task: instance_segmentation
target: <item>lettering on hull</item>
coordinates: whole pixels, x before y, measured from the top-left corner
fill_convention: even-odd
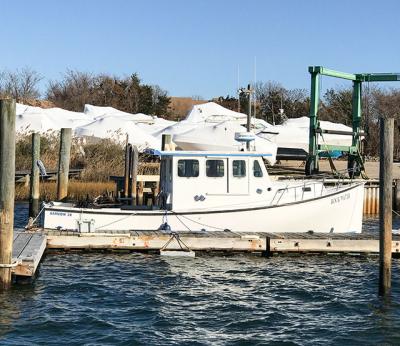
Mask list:
[[[331,204],[334,204],[342,202],[346,200],[350,199],[350,193],[346,193],[346,194],[336,197],[335,197],[331,199]]]

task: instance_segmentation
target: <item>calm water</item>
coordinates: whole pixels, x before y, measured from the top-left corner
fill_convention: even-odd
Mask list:
[[[383,302],[376,296],[377,288],[378,263],[376,257],[336,256],[315,256],[262,258],[251,256],[205,256],[192,259],[161,258],[157,255],[135,254],[61,254],[48,254],[40,268],[40,274],[34,284],[16,286],[9,292],[0,294],[0,345],[86,345],[185,344],[242,345],[246,344],[293,345],[326,344],[331,345],[381,344],[385,345],[400,344],[400,260],[395,259],[393,266],[393,293],[391,302]],[[18,205],[16,223],[22,226],[26,216],[26,206]],[[376,231],[378,221],[371,219],[365,223],[370,232]]]

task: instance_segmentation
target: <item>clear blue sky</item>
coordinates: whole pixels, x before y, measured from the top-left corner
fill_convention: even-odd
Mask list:
[[[36,1],[2,0],[0,4],[0,36],[2,41],[0,53],[0,69],[12,70],[26,66],[33,68],[45,77],[42,88],[52,79],[58,79],[66,69],[76,69],[95,73],[102,72],[121,75],[137,72],[145,83],[158,84],[173,96],[186,96],[199,95],[205,98],[235,93],[237,82],[237,66],[240,65],[240,81],[243,86],[253,79],[254,57],[257,61],[257,79],[262,81],[275,80],[290,88],[309,88],[308,65],[320,65],[349,72],[400,72],[400,27],[399,23],[400,1],[344,0],[327,1],[263,0],[253,1],[183,0],[137,1],[67,0]],[[347,85],[333,80],[324,80],[323,87]]]

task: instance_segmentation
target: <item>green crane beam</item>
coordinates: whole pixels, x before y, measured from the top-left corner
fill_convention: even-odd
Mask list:
[[[350,80],[354,81],[357,80],[357,75],[333,70],[325,68],[321,66],[309,66],[309,71],[311,74],[316,73],[322,75],[338,78]]]
[[[373,73],[369,74],[357,74],[357,79],[367,82],[387,82],[400,81],[400,74],[398,73]]]

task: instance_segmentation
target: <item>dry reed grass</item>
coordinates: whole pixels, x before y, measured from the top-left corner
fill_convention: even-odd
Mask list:
[[[92,199],[107,192],[115,191],[115,184],[112,182],[87,182],[71,180],[69,184],[68,191],[68,199],[77,201],[82,200],[87,198]],[[40,199],[47,201],[52,200],[56,200],[56,194],[57,186],[56,182],[45,182],[40,184]],[[15,200],[20,201],[25,201],[29,199],[29,186],[20,185],[16,185],[15,194]]]
[[[70,167],[82,169],[80,180],[87,182],[108,182],[110,175],[124,175],[124,146],[112,139],[101,139],[93,143],[86,143],[80,139],[74,139],[71,148],[71,158]],[[59,136],[58,132],[50,132],[41,136],[41,159],[47,170],[52,170],[57,169],[58,162],[59,140]],[[16,170],[31,170],[31,135],[28,133],[18,135],[16,145]],[[140,155],[139,158],[138,174],[158,174],[159,170],[159,163],[150,158],[145,155]]]

